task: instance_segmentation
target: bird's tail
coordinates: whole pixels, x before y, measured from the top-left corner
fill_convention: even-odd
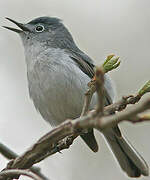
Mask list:
[[[118,162],[123,170],[127,173],[129,177],[138,177],[141,175],[148,176],[149,174],[149,168],[147,164],[140,154],[139,154],[129,142],[124,137],[115,135],[113,129],[109,129],[104,132],[104,135],[107,141],[111,148],[111,149],[115,156],[118,161]]]
[[[93,129],[90,130],[86,133],[81,135],[81,137],[88,146],[93,152],[97,152],[98,150],[98,145],[96,139],[94,135]]]

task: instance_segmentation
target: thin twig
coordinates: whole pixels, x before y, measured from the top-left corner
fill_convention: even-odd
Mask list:
[[[146,123],[146,121],[150,121],[150,114],[144,114],[146,115],[140,114],[137,115],[133,117],[129,118],[129,121],[132,121],[133,123],[137,123],[145,121]]]
[[[18,155],[5,145],[1,143],[0,144],[0,153],[6,158],[10,160],[16,159],[18,156]],[[39,167],[33,167],[29,169],[36,174],[44,180],[48,180],[48,178],[44,175],[42,174]]]
[[[102,68],[97,68],[96,71],[95,76],[96,84],[97,100],[98,100],[97,105],[96,112],[101,114],[102,115],[103,115],[104,105],[104,97],[103,99],[104,95],[104,73]]]
[[[0,143],[0,152],[5,158],[10,159],[14,159],[19,156],[14,152],[4,145],[5,144]]]
[[[106,128],[112,127],[123,121],[128,121],[132,123],[135,123],[149,121],[150,119],[150,118],[140,118],[139,120],[133,117],[138,117],[137,115],[140,113],[144,112],[149,109],[150,109],[150,99],[148,99],[140,103],[129,108],[126,108],[124,111],[116,113],[116,114],[110,116],[106,116],[99,119],[100,120],[96,122],[99,123],[95,125],[100,128],[101,128],[101,130],[105,129]]]
[[[11,170],[7,170],[0,172],[0,180],[3,180],[4,178],[8,178],[12,176],[13,176],[13,177],[17,175],[18,177],[18,175],[22,175],[27,176],[35,180],[44,180],[38,176],[34,173],[28,170],[13,169],[9,169]]]
[[[127,106],[127,105],[132,104],[136,104],[141,99],[141,95],[140,97],[138,93],[137,95],[134,96],[132,95],[122,97],[122,99],[117,102],[114,103],[105,107],[104,108],[105,114],[111,114],[117,111],[121,111],[125,109]]]
[[[81,116],[81,117],[85,115],[86,115],[89,110],[90,105],[92,97],[96,90],[95,84],[96,82],[93,78],[88,84],[89,88],[85,94],[84,102],[82,111]]]

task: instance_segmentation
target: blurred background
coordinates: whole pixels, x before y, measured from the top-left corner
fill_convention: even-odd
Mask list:
[[[116,85],[117,93],[116,100],[123,95],[127,95],[136,92],[146,81],[150,79],[150,17],[150,1],[148,0],[66,0],[48,0],[40,1],[32,0],[28,1],[22,0],[0,0],[0,26],[5,25],[15,27],[14,25],[4,19],[5,16],[16,20],[25,23],[36,17],[45,15],[54,16],[61,18],[72,33],[76,42],[82,50],[88,54],[93,60],[99,64],[103,61],[106,56],[112,53],[120,56],[122,62],[120,68],[110,73],[111,76]],[[0,27],[0,119],[0,142],[5,144],[17,153],[21,154],[35,142],[39,138],[51,129],[50,125],[45,122],[35,110],[31,100],[29,99],[26,75],[26,68],[22,44],[18,35]],[[120,168],[106,144],[101,134],[97,133],[96,134],[100,147],[100,151],[96,154],[92,153],[80,139],[76,140],[69,150],[62,151],[62,154],[55,154],[39,164],[43,173],[47,175],[51,180],[92,180],[90,179],[99,180],[125,180],[129,179],[126,175]],[[123,132],[142,155],[150,166],[150,143],[149,139],[150,133],[150,123],[144,123],[133,125],[129,123],[122,123],[121,128]],[[5,167],[7,160],[0,155],[0,170]],[[148,180],[150,177],[141,177],[140,180]],[[29,178],[20,178],[24,180]]]

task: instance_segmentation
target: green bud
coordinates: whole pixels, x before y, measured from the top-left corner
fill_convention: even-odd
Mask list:
[[[108,56],[107,57],[103,65],[104,65],[109,61],[116,55],[113,54]]]
[[[140,90],[138,93],[141,97],[142,96],[146,93],[150,92],[150,79]]]
[[[110,57],[109,55],[103,65],[104,72],[106,73],[112,70],[117,68],[120,64],[119,57],[117,57],[113,59],[111,59],[115,56],[114,55],[110,55]]]

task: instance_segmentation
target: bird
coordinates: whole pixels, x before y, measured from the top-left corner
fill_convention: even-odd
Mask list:
[[[24,51],[27,70],[27,75],[29,94],[33,102],[35,107],[42,117],[54,127],[62,123],[67,119],[74,119],[80,116],[82,110],[84,99],[84,93],[86,92],[88,83],[94,76],[95,63],[90,57],[78,48],[71,34],[63,23],[61,19],[54,17],[43,16],[34,19],[27,23],[21,23],[9,18],[5,18],[19,27],[20,28],[14,28],[6,26],[2,26],[5,28],[15,32],[20,36],[24,47]],[[149,169],[147,164],[143,158],[122,134],[118,125],[114,126],[116,127],[106,129],[103,134],[118,162],[123,171],[126,172],[129,177],[138,177],[142,175],[147,176],[149,175]],[[108,75],[104,76],[105,81],[104,86],[106,93],[104,97],[105,106],[112,104],[114,100],[114,86]],[[84,133],[80,136],[93,152],[98,152],[98,146],[93,129],[89,129]],[[95,93],[91,99],[90,109],[94,108],[97,101]]]

